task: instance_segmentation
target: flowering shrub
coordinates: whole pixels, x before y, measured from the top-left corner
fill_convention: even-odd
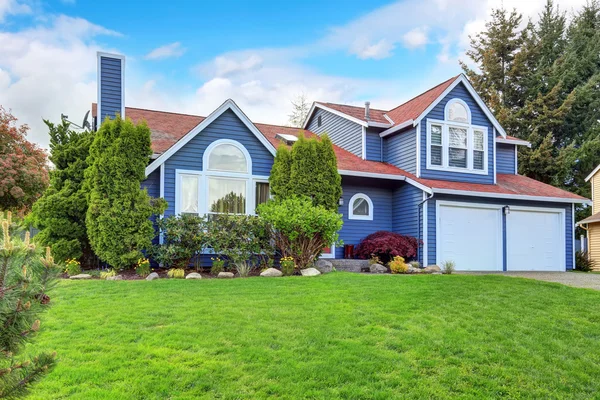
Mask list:
[[[136,274],[142,277],[145,277],[150,274],[150,261],[146,258],[140,258],[137,263],[136,268]]]
[[[70,276],[72,276],[80,274],[82,270],[81,269],[80,263],[78,260],[72,259],[68,259],[65,264],[65,272]]]
[[[295,267],[295,263],[293,257],[289,256],[287,257],[282,257],[280,261],[281,270],[284,276],[289,276],[293,274],[294,272]]]
[[[225,261],[218,257],[214,257],[210,259],[212,260],[211,274],[213,275],[217,275],[221,272],[224,271]]]
[[[399,256],[395,256],[392,261],[389,262],[388,265],[390,269],[393,274],[397,274],[406,273],[408,270],[409,265],[405,263],[405,259],[403,257]]]
[[[379,231],[365,237],[355,249],[355,254],[360,258],[365,259],[369,259],[373,257],[378,257],[382,262],[390,262],[394,256],[400,256],[406,259],[416,257],[420,241],[414,237],[406,236],[387,231]]]

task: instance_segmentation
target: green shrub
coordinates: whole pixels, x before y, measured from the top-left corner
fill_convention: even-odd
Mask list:
[[[446,260],[441,263],[441,269],[443,274],[452,274],[455,270],[456,265],[454,261],[450,260]]]
[[[74,259],[68,259],[65,264],[65,272],[70,276],[79,275],[82,271],[81,266],[79,261]]]
[[[110,270],[100,272],[100,278],[102,279],[106,279],[110,277],[113,277],[117,275],[117,272],[113,269],[108,269]]]
[[[575,260],[576,265],[576,269],[583,272],[589,272],[593,270],[595,266],[595,264],[593,260],[589,258],[589,256],[588,252],[584,251],[576,251]]]
[[[207,233],[207,221],[204,216],[200,216],[186,214],[179,216],[170,216],[166,218],[162,218],[157,221],[159,229],[163,236],[163,243],[152,247],[151,257],[164,267],[171,268],[187,268],[194,256],[202,251],[206,247]],[[199,256],[195,258],[199,261]]]
[[[149,275],[150,273],[150,261],[146,258],[141,258],[139,259],[136,268],[136,274],[141,277],[145,277]]]
[[[218,257],[214,257],[210,259],[212,260],[211,274],[215,276],[224,271],[225,263],[225,261]]]
[[[369,265],[379,264],[383,264],[378,256],[372,256],[369,260]]]
[[[167,275],[170,279],[171,278],[181,279],[185,277],[185,270],[182,268],[172,268],[168,270]]]
[[[405,263],[405,259],[403,257],[399,256],[395,256],[388,264],[388,266],[393,274],[402,274],[407,272],[408,270],[408,264]]]
[[[282,257],[280,261],[281,270],[283,275],[286,276],[292,276],[295,270],[295,263],[293,257],[287,256],[289,257]]]
[[[276,246],[284,257],[292,257],[296,265],[301,269],[309,267],[320,255],[325,247],[340,243],[337,232],[342,228],[342,216],[334,211],[330,211],[321,206],[314,206],[310,198],[302,197],[292,197],[284,200],[269,201],[258,206],[259,214],[266,222]]]

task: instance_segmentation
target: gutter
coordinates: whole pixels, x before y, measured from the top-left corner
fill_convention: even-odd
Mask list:
[[[418,224],[418,237],[421,242],[418,246],[417,257],[417,261],[420,257],[424,241],[421,237],[421,225],[423,220],[422,217],[422,207],[425,203],[433,198],[435,194],[431,192],[430,196],[421,201],[418,205],[418,219],[419,223]],[[422,260],[425,261],[425,259]]]
[[[380,133],[380,137],[384,137],[410,126],[414,126],[415,122],[413,119],[409,119],[411,120],[405,121],[405,122],[390,128]]]

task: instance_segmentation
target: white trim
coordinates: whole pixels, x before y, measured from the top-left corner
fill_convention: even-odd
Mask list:
[[[591,188],[592,198],[593,200],[594,188],[594,182],[592,179],[591,184]],[[593,215],[595,214],[595,210],[594,203],[595,203],[592,199],[592,203],[591,206],[592,210],[591,215]],[[587,180],[586,181],[587,183]]]
[[[330,247],[330,253],[322,253],[319,258],[328,259],[334,259],[335,257],[335,246],[333,243]]]
[[[497,149],[495,145],[494,144],[493,151],[493,183],[496,184],[497,182],[497,176],[496,157]],[[496,138],[496,131],[494,126],[492,129],[492,131],[493,137]]]
[[[506,137],[506,133],[493,114],[482,100],[465,76],[461,74],[435,101],[431,103],[429,107],[415,120],[415,124],[419,122],[428,115],[430,111],[454,89],[461,81],[465,86],[473,98],[493,125],[500,133],[504,137]]]
[[[422,256],[423,266],[428,266],[428,201],[428,197],[426,193],[423,193],[422,221],[423,227],[422,231],[423,233],[423,252]]]
[[[452,172],[483,175],[488,175],[488,164],[489,150],[488,131],[487,127],[431,119],[427,119],[426,139],[427,151],[426,168],[429,170],[435,170],[447,172]],[[467,154],[467,168],[453,167],[449,166],[449,129],[451,126],[467,130],[467,144],[466,148]],[[431,125],[439,125],[442,129],[442,165],[440,166],[431,164]],[[475,150],[474,145],[474,130],[483,131],[484,137],[484,141],[483,145],[484,149],[483,170],[473,168],[473,155]]]
[[[367,123],[368,127],[387,128],[391,127],[392,125],[393,124],[387,123],[376,122],[372,121],[368,121]]]
[[[175,171],[175,206],[174,204],[175,215],[180,215],[180,200],[181,202],[180,193],[181,185],[180,181],[182,175],[193,175],[197,176],[198,182],[198,191],[197,195],[198,207],[198,214],[202,216],[202,203],[201,194],[203,183],[202,175],[202,171],[177,169]]]
[[[384,137],[400,130],[410,126],[414,126],[415,122],[411,119],[409,120],[404,122],[398,125],[392,127],[380,133],[380,137]]]
[[[531,148],[531,143],[527,141],[519,139],[508,139],[500,137],[495,137],[495,142],[498,143],[514,145],[523,145],[528,147]]]
[[[333,114],[358,124],[364,127],[368,127],[368,123],[364,121],[348,115],[336,110],[330,108],[314,101],[308,113],[303,125],[303,129],[307,129],[308,122],[313,113],[315,108],[319,108],[325,111],[327,111]]]
[[[366,160],[366,127],[363,126],[362,129],[361,139],[362,141],[362,150],[361,148],[362,158],[364,160]]]
[[[159,191],[159,197],[163,199],[164,199],[164,189],[165,175],[165,171],[164,164],[161,164],[160,169]],[[159,244],[163,244],[164,239],[162,229],[159,233]],[[160,219],[164,217],[164,213],[160,215]]]
[[[462,123],[459,121],[450,120],[449,115],[449,106],[450,106],[454,103],[458,103],[463,106],[466,110],[467,114],[467,122],[463,122],[463,123],[470,124],[472,123],[472,117],[470,108],[467,103],[463,100],[459,98],[453,98],[446,103],[444,110],[444,120],[450,122],[455,123],[457,122]]]
[[[230,139],[219,139],[214,141],[210,145],[206,147],[203,153],[202,163],[203,171],[212,175],[223,175],[228,176],[231,174],[233,176],[252,175],[252,159],[249,152],[247,150],[240,142]],[[241,151],[244,155],[246,159],[246,164],[247,172],[220,171],[214,170],[209,170],[209,159],[210,155],[214,149],[221,145],[230,145],[235,147]]]
[[[350,198],[348,206],[348,220],[368,220],[372,221],[374,213],[373,203],[368,195],[361,193],[356,193]],[[359,215],[354,215],[353,204],[358,199],[363,199],[367,201],[369,208],[369,213],[367,216]]]
[[[102,124],[101,103],[101,84],[100,86],[101,78],[101,58],[103,57],[108,58],[121,59],[121,110],[120,114],[122,119],[125,119],[125,55],[103,52],[99,52],[98,50],[97,55],[97,119],[98,117],[97,126],[98,127]]]
[[[576,229],[575,220],[575,206],[576,205],[572,204],[572,270],[576,270],[575,261],[575,252],[576,254],[575,244],[576,240],[575,239],[575,233]]]
[[[585,179],[586,182],[590,180],[599,170],[600,172],[600,163]]]
[[[388,120],[391,125],[394,125],[394,121],[386,114],[382,115],[385,116],[383,117],[387,119],[385,120]]]
[[[387,179],[401,181],[405,181],[410,184],[422,190],[427,193],[432,194],[432,189],[412,179],[402,175],[385,174],[379,173],[362,172],[358,171],[342,170],[337,170],[340,175],[361,177],[374,178]]]
[[[416,125],[416,176],[419,178],[421,175],[421,150],[420,152],[421,144],[420,145],[421,137],[421,125],[420,123]]]
[[[500,256],[498,260],[496,260],[497,263],[495,271],[503,271],[504,262],[503,239],[502,209],[503,205],[478,203],[438,200],[436,203],[436,264],[440,265],[443,260],[440,259],[442,242],[440,239],[441,227],[443,223],[440,219],[440,206],[446,206],[468,208],[490,209],[498,211],[497,220],[500,231],[496,241],[497,249]]]
[[[515,151],[514,158],[514,170],[515,170],[514,174],[517,175],[518,173],[518,155],[517,148],[518,147],[514,146],[514,153]]]
[[[232,110],[236,115],[248,128],[267,149],[272,155],[275,155],[276,151],[274,147],[241,110],[232,99],[228,99],[220,106],[215,110],[199,124],[195,127],[182,138],[148,166],[145,171],[146,175],[147,176],[155,170],[158,166],[166,161],[199,133],[203,130],[227,110]]]
[[[568,203],[575,203],[590,204],[591,202],[585,198],[585,200],[568,198],[550,197],[541,196],[519,195],[499,193],[487,192],[467,191],[451,189],[439,189],[433,188],[432,191],[437,194],[445,194],[465,196],[504,199],[523,200],[547,202]]]

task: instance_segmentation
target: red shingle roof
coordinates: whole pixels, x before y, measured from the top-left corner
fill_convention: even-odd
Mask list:
[[[318,102],[316,103],[340,112],[352,117],[360,120],[366,122],[370,121],[375,122],[387,124],[391,125],[390,121],[383,116],[387,112],[384,110],[370,108],[369,114],[370,116],[369,120],[366,120],[365,115],[365,109],[364,107],[345,105],[333,103],[324,103]]]

